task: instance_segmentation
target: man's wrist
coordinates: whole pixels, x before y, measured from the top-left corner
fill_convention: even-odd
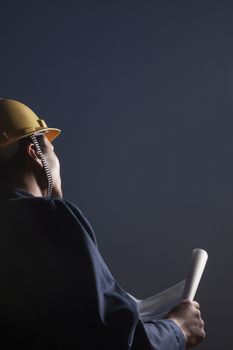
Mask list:
[[[178,322],[175,321],[175,319],[167,318],[169,319],[164,319],[164,321],[167,321],[174,332],[178,343],[179,345],[179,350],[185,350],[186,348],[186,337],[181,326],[180,326]]]

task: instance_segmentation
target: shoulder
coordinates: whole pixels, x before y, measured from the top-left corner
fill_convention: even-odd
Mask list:
[[[76,230],[83,231],[87,232],[90,237],[94,242],[96,244],[95,234],[89,222],[78,206],[71,202],[57,197],[22,197],[12,199],[0,204],[2,207],[1,213],[9,216],[8,213],[12,216],[12,214],[18,217],[30,217],[32,221],[40,219],[62,229],[62,227],[68,227],[71,229]]]
[[[79,207],[75,204],[67,200],[62,199],[55,197],[51,197],[50,199],[46,199],[44,200],[48,200],[54,209],[63,213],[70,218],[70,220],[78,221],[82,226],[88,233],[91,238],[94,242],[96,244],[97,244],[94,231],[89,221]]]
[[[36,210],[39,208],[49,211],[56,211],[63,212],[68,214],[72,214],[75,216],[79,215],[83,215],[84,216],[79,208],[74,204],[66,200],[56,197],[36,197],[30,196],[32,197],[22,197],[10,199],[1,203],[2,207],[11,207],[26,208],[24,207],[30,208]]]

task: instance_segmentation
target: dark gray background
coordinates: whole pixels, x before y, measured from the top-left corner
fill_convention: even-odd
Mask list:
[[[62,128],[62,136],[54,143],[62,165],[63,190],[65,198],[76,203],[88,217],[95,230],[101,251],[111,270],[122,286],[137,297],[145,297],[166,288],[184,278],[187,274],[192,248],[203,247],[209,252],[209,262],[197,295],[206,325],[207,338],[199,348],[207,350],[232,349],[232,297],[233,287],[231,270],[233,233],[233,19],[233,2],[220,1],[86,1],[15,1],[1,2],[0,14],[1,50],[0,96],[21,100],[28,105],[52,126]]]

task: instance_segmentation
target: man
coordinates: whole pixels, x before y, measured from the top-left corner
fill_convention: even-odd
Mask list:
[[[93,230],[81,211],[73,204],[63,199],[60,174],[60,165],[51,142],[60,134],[60,129],[50,128],[30,109],[20,102],[8,99],[0,99],[0,220],[1,224],[0,239],[0,304],[1,334],[0,341],[2,349],[15,349],[16,346],[25,349],[90,349],[172,350],[181,350],[195,346],[205,337],[204,324],[200,315],[199,304],[195,302],[183,301],[163,319],[144,322],[139,317],[135,303],[117,283],[106,266],[97,248]]]

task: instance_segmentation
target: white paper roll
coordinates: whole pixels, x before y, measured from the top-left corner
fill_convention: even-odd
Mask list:
[[[186,299],[193,301],[200,281],[205,268],[206,263],[208,258],[208,255],[206,251],[202,249],[197,248],[193,250],[192,257],[191,266],[190,270],[185,286],[183,298]]]

